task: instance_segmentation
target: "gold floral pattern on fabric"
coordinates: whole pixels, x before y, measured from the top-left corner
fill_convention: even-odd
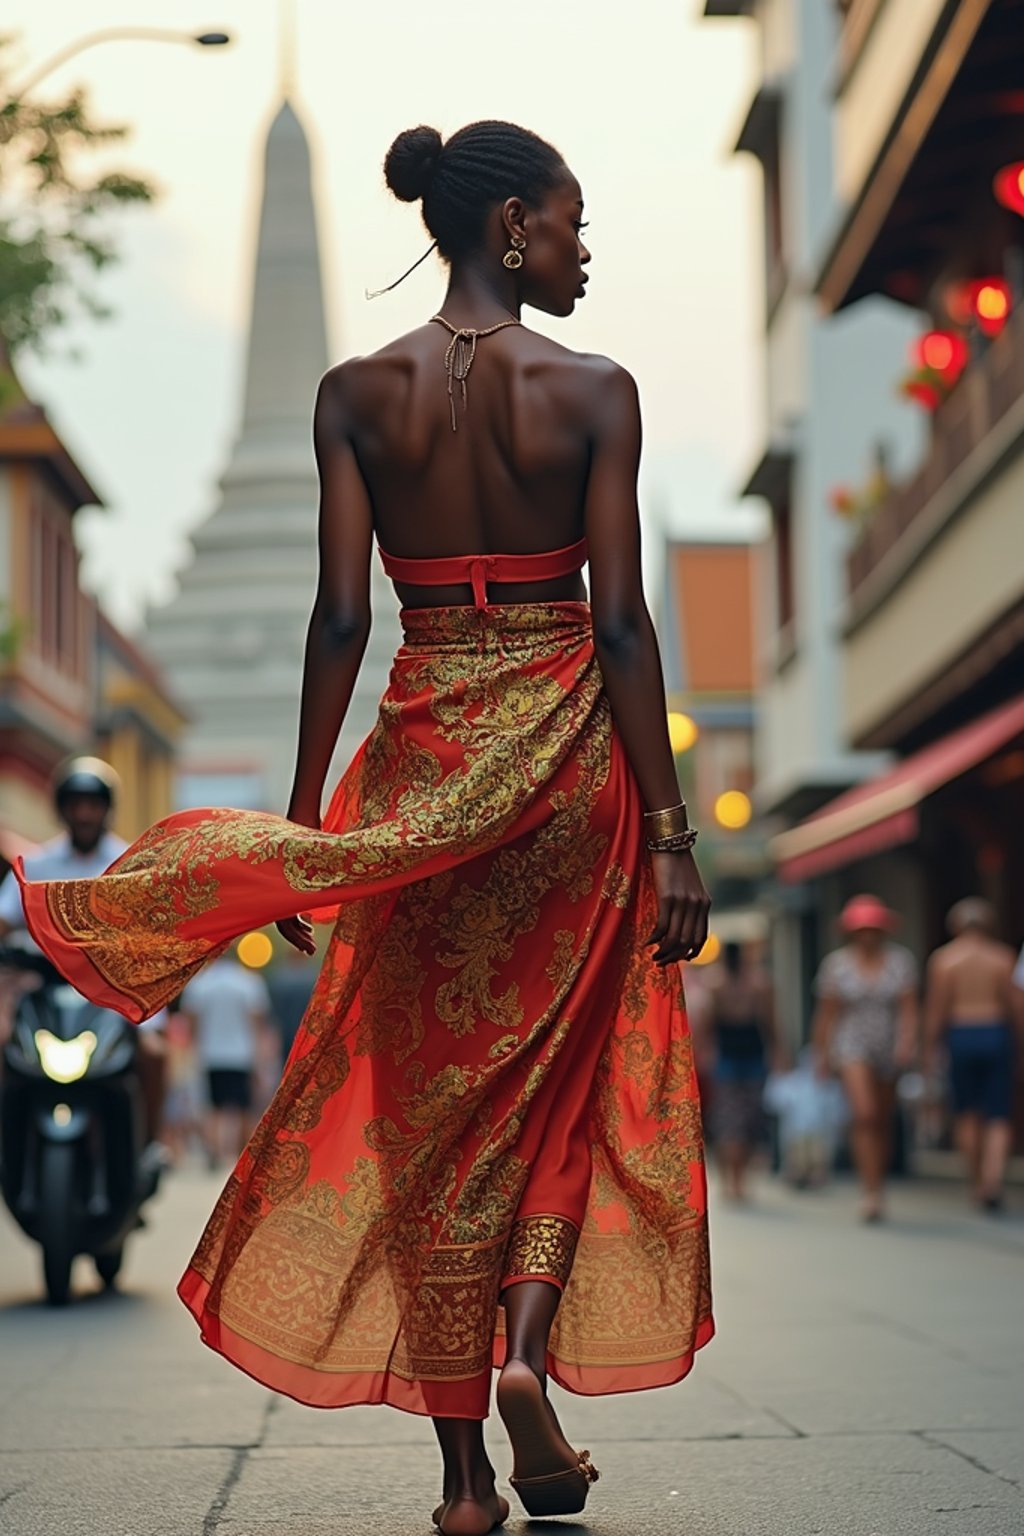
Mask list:
[[[606,871],[602,888],[602,894],[617,907],[624,909],[628,906],[631,893],[631,880],[621,864],[612,862]]]
[[[306,1402],[391,1401],[420,1412],[484,1412],[506,1264],[555,1266],[565,1288],[552,1337],[552,1376],[585,1392],[657,1383],[682,1375],[711,1328],[703,1158],[696,1081],[678,973],[656,969],[642,944],[657,905],[642,842],[642,808],[608,709],[584,604],[531,604],[483,617],[460,609],[406,612],[406,633],[375,728],[337,787],[320,832],[259,813],[185,811],[149,831],[103,880],[45,887],[50,925],[107,989],[148,1009],[159,1005],[240,930],[313,907],[336,914],[336,925],[279,1090],[217,1204],[181,1289],[209,1341],[256,1376]],[[572,1113],[585,1127],[586,1163],[574,1260],[568,1216],[517,1219],[517,1211],[559,1211],[560,1204],[537,1197],[550,1132]]]
[[[536,1214],[516,1221],[512,1228],[503,1274],[503,1281],[520,1280],[532,1276],[550,1278],[565,1286],[571,1274],[579,1233],[575,1224],[561,1216]]]

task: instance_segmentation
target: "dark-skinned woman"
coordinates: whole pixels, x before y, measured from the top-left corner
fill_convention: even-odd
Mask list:
[[[102,880],[24,888],[37,939],[80,989],[138,1019],[160,1006],[237,933],[272,920],[298,949],[315,949],[307,914],[336,919],[322,972],[274,1101],[231,1177],[179,1289],[209,1345],[271,1388],[319,1406],[380,1402],[432,1416],[443,1455],[443,1498],[433,1517],[445,1536],[480,1536],[508,1516],[481,1438],[497,1365],[497,1405],[513,1445],[512,1485],[532,1515],[580,1511],[596,1470],[565,1438],[545,1393],[548,1379],[585,1395],[643,1389],[679,1381],[712,1331],[700,1115],[678,966],[704,945],[709,909],[669,748],[659,653],[641,587],[637,495],[640,419],[634,380],[607,358],[577,354],[521,325],[523,306],[567,318],[587,284],[582,190],[560,154],[530,131],[484,121],[443,140],[428,127],[400,134],[386,158],[386,182],[400,199],[417,202],[450,276],[439,313],[373,355],[334,367],[319,386],[313,428],[321,483],[319,580],[308,633],[296,770],[287,816],[222,810],[180,812],[148,831]],[[402,602],[403,637],[376,725],[322,811],[326,774],[370,630],[369,579],[375,544]]]

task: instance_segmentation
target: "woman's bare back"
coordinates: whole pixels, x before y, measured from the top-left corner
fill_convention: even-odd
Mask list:
[[[349,435],[372,508],[377,541],[388,553],[407,559],[481,553],[531,553],[562,548],[581,539],[590,462],[590,427],[593,396],[616,368],[608,359],[575,353],[522,326],[510,327],[480,339],[468,378],[466,407],[455,384],[457,430],[453,431],[444,360],[450,337],[440,325],[428,323],[370,356],[344,364],[334,372],[348,402]],[[540,583],[502,584],[491,600],[508,602],[584,597],[581,577],[574,575]],[[407,606],[471,601],[468,587],[420,587],[397,584],[398,596]]]

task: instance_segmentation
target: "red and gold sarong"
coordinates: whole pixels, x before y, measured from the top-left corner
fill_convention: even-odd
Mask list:
[[[225,810],[183,811],[149,829],[100,880],[23,885],[28,922],[38,941],[75,987],[138,1021],[177,994],[200,966],[241,931],[314,908],[340,908],[321,975],[274,1100],[228,1182],[179,1289],[209,1345],[268,1386],[319,1407],[381,1401],[420,1413],[476,1418],[487,1415],[491,1365],[502,1360],[500,1290],[521,1279],[546,1278],[565,1288],[550,1341],[549,1373],[568,1390],[590,1394],[649,1388],[680,1380],[713,1332],[700,1109],[678,969],[657,969],[643,943],[656,914],[637,788],[612,722],[594,652],[588,605],[564,603],[403,611],[404,636],[375,727],[336,789],[321,832],[266,814]]]

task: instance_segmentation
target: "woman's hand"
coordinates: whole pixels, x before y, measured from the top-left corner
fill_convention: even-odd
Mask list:
[[[287,820],[301,826],[320,831],[322,827],[319,806],[304,806],[299,802],[291,801],[285,814]]]
[[[654,883],[658,901],[658,919],[645,944],[658,945],[652,958],[660,966],[683,960],[691,960],[699,954],[707,938],[711,902],[691,853],[687,851],[672,853],[651,853]]]
[[[316,955],[316,946],[313,927],[305,918],[300,915],[283,919],[275,924],[278,931],[287,942],[302,953],[311,956]]]
[[[898,1071],[911,1071],[917,1062],[918,1054],[916,1038],[906,1035],[898,1035],[894,1047],[894,1064]]]
[[[316,952],[316,946],[313,927],[303,916],[299,915],[281,920],[275,924],[279,933],[291,945],[302,953],[312,957]],[[321,830],[321,820],[319,808],[305,807],[293,800],[289,804],[286,814],[286,819],[294,823],[317,831]]]

